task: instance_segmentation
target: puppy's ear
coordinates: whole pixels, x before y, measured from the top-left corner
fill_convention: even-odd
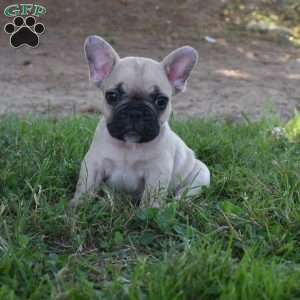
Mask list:
[[[84,46],[85,54],[89,67],[90,73],[90,79],[100,86],[104,79],[106,79],[110,74],[119,58],[118,54],[115,51],[110,44],[100,37],[95,35],[88,37],[85,42]]]
[[[167,77],[173,88],[174,94],[184,91],[186,86],[186,82],[193,68],[198,60],[198,55],[197,51],[193,48],[189,46],[185,46],[175,50],[163,59],[162,63],[164,67]]]

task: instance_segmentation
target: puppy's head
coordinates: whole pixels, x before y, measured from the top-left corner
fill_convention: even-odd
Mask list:
[[[197,61],[198,55],[195,49],[188,46],[176,49],[167,56],[160,62],[155,61],[151,59],[139,57],[132,57],[120,58],[111,45],[101,38],[97,36],[91,36],[86,39],[84,47],[86,56],[90,71],[90,77],[104,93],[105,99],[102,109],[109,133],[116,139],[137,143],[146,143],[156,138],[159,134],[161,125],[167,121],[170,115],[171,109],[171,96],[185,90],[186,82],[193,68]]]

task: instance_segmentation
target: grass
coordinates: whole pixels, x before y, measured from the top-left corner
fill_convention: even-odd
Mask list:
[[[185,122],[173,122],[172,127],[210,168],[212,172],[212,186],[192,201],[177,202],[167,198],[165,208],[140,210],[133,207],[124,199],[102,198],[86,202],[74,217],[68,214],[67,206],[74,190],[81,160],[91,141],[97,120],[90,117],[79,117],[61,120],[21,119],[10,117],[0,121],[0,299],[212,299],[300,299],[300,142],[289,143],[285,138],[275,138],[271,133],[274,126],[281,125],[276,119],[268,118],[256,123],[235,124],[211,120],[196,120]]]

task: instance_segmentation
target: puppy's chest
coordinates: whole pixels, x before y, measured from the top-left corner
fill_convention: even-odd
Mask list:
[[[143,164],[136,162],[130,162],[125,160],[121,160],[113,161],[108,159],[106,162],[106,166],[105,170],[106,176],[106,183],[110,186],[118,190],[122,190],[131,193],[139,191],[143,188],[144,182],[144,177]]]

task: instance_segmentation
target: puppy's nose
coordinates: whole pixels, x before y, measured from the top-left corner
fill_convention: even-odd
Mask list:
[[[142,118],[143,114],[143,112],[138,110],[134,110],[129,112],[129,117],[133,120],[138,120]]]

